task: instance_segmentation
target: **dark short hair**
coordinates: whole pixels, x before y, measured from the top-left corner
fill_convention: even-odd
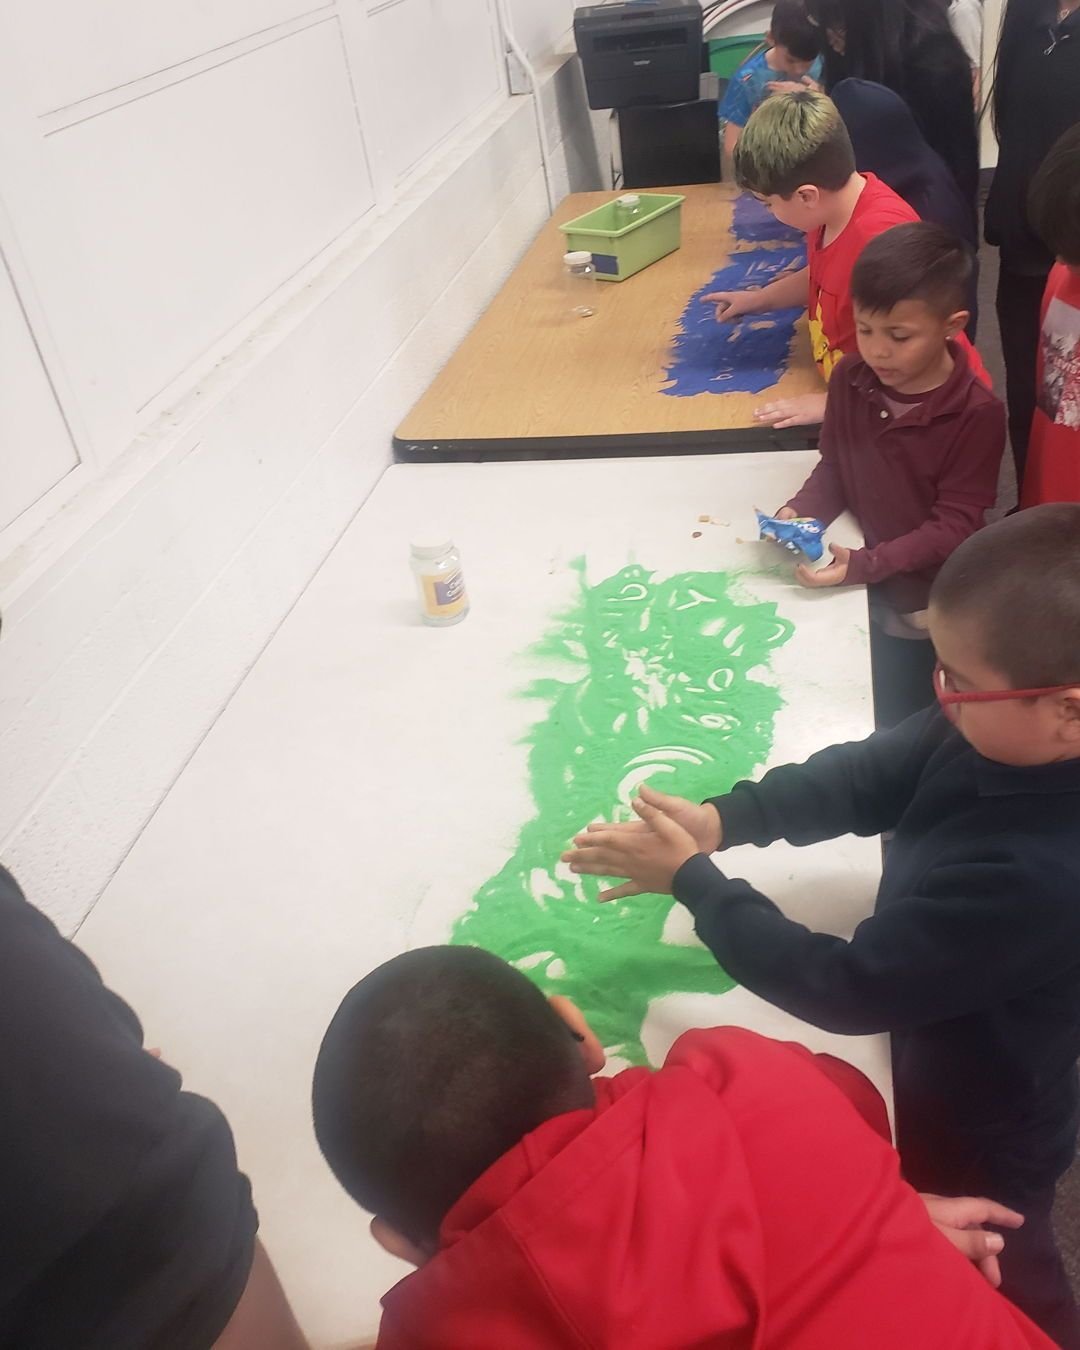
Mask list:
[[[1050,149],[1032,180],[1028,199],[1029,218],[1034,229],[1054,255],[1071,266],[1080,266],[1080,121],[1063,134]]]
[[[593,1104],[594,1096],[578,1047],[563,1021],[527,977],[497,957],[478,948],[442,946],[412,950],[378,967],[347,993],[323,1038],[314,1073],[312,1099],[316,1139],[331,1169],[349,1195],[417,1243],[433,1240],[447,1211],[488,1167],[550,1116]]]
[[[940,0],[806,0],[809,16],[824,31],[829,29],[844,32],[843,52],[839,53],[826,41],[823,47],[825,89],[830,90],[843,78],[856,78],[887,86],[907,100],[921,89],[970,81],[970,65],[948,22],[947,4]],[[1030,0],[1021,0],[1025,8],[1030,8]],[[974,120],[974,108],[968,114]]]
[[[819,31],[810,21],[802,0],[777,0],[771,15],[770,30],[774,44],[784,46],[796,60],[812,62],[819,54],[820,38]]]
[[[758,106],[748,119],[733,156],[738,186],[761,195],[791,197],[801,185],[812,185],[827,191],[837,191],[844,187],[855,171],[855,160],[850,138],[838,110],[828,97],[808,89],[773,95]]]
[[[963,240],[937,224],[921,221],[892,226],[867,243],[854,265],[851,278],[851,297],[855,306],[873,313],[886,313],[903,300],[920,300],[942,318],[967,308],[974,267],[973,253]]]
[[[933,583],[930,604],[943,614],[970,617],[981,637],[981,657],[1016,689],[1041,688],[1080,682],[1080,503],[1057,503],[1035,507],[1008,517],[970,536],[945,562]]]

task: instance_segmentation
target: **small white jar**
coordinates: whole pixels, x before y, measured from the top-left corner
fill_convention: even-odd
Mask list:
[[[641,205],[640,196],[635,193],[626,193],[617,198],[615,202],[615,213],[617,228],[623,228],[638,219],[641,215]]]
[[[469,606],[459,552],[450,540],[438,535],[417,535],[411,542],[411,564],[418,586],[423,623],[434,626],[448,626],[458,623],[468,614]]]
[[[564,268],[564,284],[571,314],[578,317],[591,317],[596,311],[598,289],[599,285],[591,252],[583,251],[573,251],[565,254],[563,258]]]

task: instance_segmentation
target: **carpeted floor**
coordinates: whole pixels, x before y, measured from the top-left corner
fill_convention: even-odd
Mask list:
[[[994,300],[997,277],[997,250],[983,244],[980,253],[980,308],[977,346],[999,394],[1004,396],[1004,370]],[[1080,1299],[1080,1156],[1059,1185],[1054,1217],[1060,1245],[1073,1287]],[[1011,456],[1006,452],[999,487],[999,496],[996,514],[1001,516],[1016,503],[1016,483]]]

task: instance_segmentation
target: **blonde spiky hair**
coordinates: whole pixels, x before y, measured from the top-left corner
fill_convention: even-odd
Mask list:
[[[854,151],[841,115],[832,100],[818,92],[803,90],[769,96],[749,117],[733,157],[739,186],[765,196],[789,197],[802,185],[812,185],[827,191],[839,191],[855,171]]]

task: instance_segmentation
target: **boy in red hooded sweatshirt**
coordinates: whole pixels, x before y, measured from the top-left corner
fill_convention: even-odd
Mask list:
[[[677,1041],[659,1072],[639,1068],[596,1079],[604,1054],[578,1010],[566,1000],[547,1001],[521,972],[477,948],[433,947],[407,953],[380,967],[349,992],[325,1034],[313,1080],[314,1121],[320,1147],[347,1192],[375,1216],[371,1232],[385,1248],[420,1267],[385,1296],[378,1350],[537,1350],[561,1347],[661,1350],[708,1346],[732,1350],[834,1350],[858,1344],[880,1350],[1051,1350],[1052,1344],[954,1248],[962,1245],[993,1281],[1001,1238],[976,1227],[982,1221],[1013,1227],[1020,1218],[989,1202],[920,1197],[900,1179],[882,1101],[864,1077],[843,1062],[732,1027],[690,1032]]]

